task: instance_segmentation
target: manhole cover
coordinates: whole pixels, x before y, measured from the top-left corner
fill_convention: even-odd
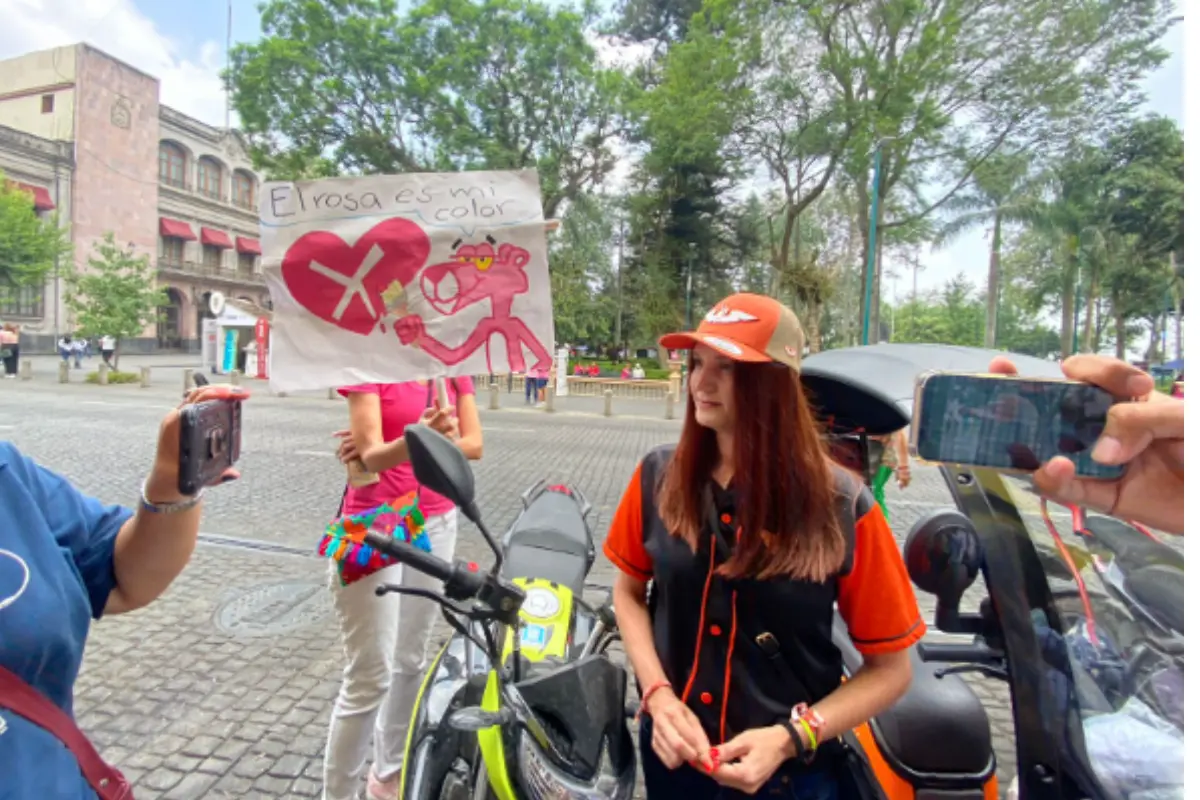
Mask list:
[[[329,593],[324,585],[304,582],[291,582],[257,586],[232,597],[218,608],[215,615],[215,624],[221,630],[232,635],[242,637],[273,636],[293,631],[315,623],[326,617],[330,609]]]

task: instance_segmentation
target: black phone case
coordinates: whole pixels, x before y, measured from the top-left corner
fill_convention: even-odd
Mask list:
[[[240,456],[241,426],[241,400],[213,400],[188,406],[180,411],[180,440],[178,490],[185,495],[194,495],[205,487],[214,484],[228,468],[234,465]],[[210,445],[210,439],[214,432],[225,430],[227,446],[219,453],[214,454]]]

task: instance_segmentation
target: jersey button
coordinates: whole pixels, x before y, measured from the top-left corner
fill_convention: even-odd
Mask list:
[[[713,636],[720,636],[722,632],[722,628],[718,625],[714,624],[710,626],[710,634]]]
[[[700,695],[700,699],[703,704],[708,705],[712,703],[713,699],[712,695],[707,692],[702,692]]]

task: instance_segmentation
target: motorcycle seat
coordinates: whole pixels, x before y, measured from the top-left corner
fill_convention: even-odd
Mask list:
[[[1143,567],[1154,564],[1163,564],[1179,570],[1183,570],[1184,556],[1167,545],[1152,539],[1121,520],[1101,515],[1089,515],[1087,519],[1087,527],[1097,541],[1112,552],[1126,571],[1135,571]]]
[[[939,667],[923,662],[914,647],[910,651],[913,669],[912,681],[907,691],[894,705],[871,720],[870,727],[880,752],[899,775],[918,784],[929,778],[959,778],[975,776],[983,780],[995,770],[989,720],[982,703],[966,683],[955,674],[939,678],[935,674]],[[862,666],[863,658],[854,647],[842,620],[837,616],[833,630],[834,641],[842,652],[847,671],[851,676]]]
[[[514,522],[503,541],[506,557],[503,572],[507,578],[540,578],[564,585],[577,595],[581,594],[586,576],[594,557],[594,547],[590,530],[577,502],[571,496],[553,491],[546,491],[536,497]]]
[[[1125,589],[1132,598],[1151,612],[1157,620],[1172,630],[1182,634],[1184,630],[1184,588],[1183,571],[1164,564],[1151,564],[1132,571],[1127,574],[1125,582]]]

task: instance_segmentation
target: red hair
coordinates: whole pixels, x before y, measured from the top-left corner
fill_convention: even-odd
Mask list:
[[[823,581],[843,567],[846,543],[839,524],[833,466],[796,372],[782,365],[733,362],[735,416],[733,481],[737,495],[737,518],[741,534],[731,557],[718,571],[723,577],[764,579],[778,576]],[[715,432],[698,424],[690,392],[680,441],[665,471],[658,492],[658,513],[670,532],[687,540],[695,551],[707,516],[702,500],[720,459]]]

